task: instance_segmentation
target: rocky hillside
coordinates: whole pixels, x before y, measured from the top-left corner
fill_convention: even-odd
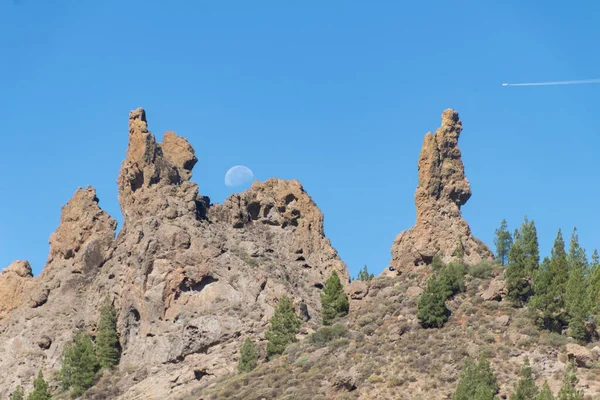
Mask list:
[[[351,285],[353,298],[349,315],[339,321],[340,327],[336,332],[324,334],[327,328],[312,326],[317,333],[291,345],[279,359],[260,365],[252,372],[231,377],[195,392],[185,399],[399,399],[404,400],[451,399],[465,361],[485,354],[498,378],[500,399],[509,399],[526,357],[531,361],[535,382],[541,387],[546,379],[554,393],[558,393],[569,357],[577,360],[578,387],[586,394],[586,399],[600,399],[600,347],[593,343],[590,349],[578,345],[564,336],[540,330],[532,324],[525,309],[516,309],[503,298],[502,268],[490,263],[481,263],[468,269],[465,291],[446,303],[452,314],[448,322],[440,329],[424,329],[416,318],[418,299],[426,282],[427,272],[413,272],[391,277],[378,277],[371,281]]]
[[[69,398],[58,378],[64,348],[79,330],[96,337],[101,304],[107,299],[115,306],[121,359],[118,369],[104,372],[84,397],[91,399],[290,399],[451,399],[467,359],[488,358],[498,380],[497,399],[508,399],[526,359],[530,361],[536,385],[547,382],[552,392],[559,392],[568,363],[577,365],[578,386],[587,399],[600,399],[600,347],[595,334],[586,347],[559,332],[544,330],[534,324],[530,308],[509,302],[507,268],[495,260],[489,248],[474,236],[459,210],[472,196],[457,142],[463,127],[456,110],[445,110],[439,130],[426,134],[418,164],[419,181],[415,196],[417,223],[394,239],[390,265],[378,278],[350,281],[347,268],[324,235],[322,213],[297,181],[271,180],[253,183],[252,188],[214,205],[190,179],[197,157],[187,140],[168,131],[160,144],[149,131],[143,109],[129,113],[129,146],[117,181],[124,224],[116,237],[116,221],[100,208],[94,188],[78,189],[62,210],[60,225],[50,238],[50,252],[46,266],[39,277],[33,277],[27,261],[16,261],[0,274],[0,391],[4,399],[20,384],[30,392],[35,375],[41,368],[56,399]],[[266,358],[267,330],[278,304],[287,304],[294,322],[294,311],[301,320],[295,341],[279,356]],[[334,271],[342,279],[337,294],[347,293],[350,311],[329,326],[322,326],[320,295],[332,286],[325,284]],[[439,282],[444,294],[428,300],[441,302],[443,320],[423,324],[423,299],[432,293],[433,282]],[[240,374],[237,369],[242,344],[248,337],[258,350],[249,352],[259,365]],[[294,310],[281,298],[290,296]]]
[[[124,223],[117,237],[115,220],[101,209],[94,188],[78,189],[62,210],[60,225],[51,236],[48,260],[40,276],[33,278],[28,262],[18,260],[0,274],[0,395],[6,399],[18,384],[29,390],[40,367],[55,393],[62,397],[56,374],[60,367],[63,349],[78,329],[95,335],[100,305],[107,297],[117,309],[117,324],[122,352],[119,372],[111,376],[110,392],[97,398],[126,399],[178,399],[196,386],[233,373],[242,338],[262,335],[280,295],[290,295],[297,308],[304,309],[304,320],[321,319],[319,295],[327,277],[335,270],[346,284],[349,280],[347,268],[324,235],[322,214],[298,181],[271,180],[254,183],[249,190],[229,198],[222,204],[210,204],[209,198],[199,194],[197,185],[190,180],[197,159],[188,140],[168,131],[160,144],[148,129],[144,110],[138,108],[129,115],[129,145],[117,182]]]
[[[486,245],[472,235],[468,223],[461,217],[460,208],[472,196],[457,142],[463,126],[455,110],[446,110],[442,115],[442,126],[434,133],[426,134],[418,165],[419,182],[416,192],[417,221],[414,227],[399,234],[393,243],[390,267],[374,280],[352,282],[347,290],[351,301],[349,314],[333,327],[323,327],[316,323],[307,323],[298,343],[290,345],[279,359],[259,365],[254,371],[210,383],[193,393],[188,399],[424,399],[451,399],[466,361],[483,356],[489,360],[498,380],[498,399],[508,399],[513,391],[526,358],[530,361],[536,383],[540,388],[545,381],[555,395],[560,390],[566,365],[571,359],[578,367],[578,388],[586,394],[586,399],[600,398],[600,348],[595,341],[584,347],[564,335],[543,330],[534,325],[529,308],[516,308],[506,297],[505,267],[494,261],[492,253]],[[442,328],[425,328],[418,317],[418,305],[430,279],[443,262],[466,263],[462,288],[445,302],[450,317]]]

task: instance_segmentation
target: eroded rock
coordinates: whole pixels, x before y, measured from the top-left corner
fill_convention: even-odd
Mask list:
[[[460,208],[471,198],[471,187],[465,175],[458,140],[463,126],[456,111],[449,109],[442,114],[442,126],[433,134],[428,132],[423,143],[418,164],[418,185],[415,195],[417,213],[416,224],[407,231],[403,231],[395,238],[392,248],[392,259],[390,265],[395,268],[395,273],[400,273],[408,269],[423,265],[429,265],[435,256],[439,255],[444,263],[458,258],[461,251],[467,264],[494,258],[492,253],[486,245],[472,235],[469,224],[462,218]]]

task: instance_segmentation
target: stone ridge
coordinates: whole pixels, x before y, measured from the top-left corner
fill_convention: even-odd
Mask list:
[[[19,384],[29,391],[39,368],[50,378],[60,369],[62,351],[78,329],[94,335],[102,302],[108,298],[116,307],[120,346],[122,350],[119,379],[113,385],[115,399],[149,398],[180,399],[196,387],[234,372],[241,343],[250,336],[264,352],[264,333],[277,303],[283,294],[290,297],[309,327],[317,328],[320,318],[320,293],[332,271],[337,271],[345,285],[349,282],[348,270],[324,234],[322,212],[298,182],[275,179],[254,183],[250,189],[231,196],[220,205],[199,194],[197,184],[190,181],[197,159],[188,141],[172,132],[166,132],[160,144],[149,130],[144,109],[136,109],[129,114],[129,144],[117,181],[124,224],[117,237],[115,220],[99,208],[95,190],[90,187],[78,190],[62,209],[60,224],[51,236],[48,261],[39,277],[32,278],[26,264],[16,263],[0,275],[0,370],[0,397],[4,398]]]
[[[469,182],[466,178],[458,142],[462,129],[462,123],[457,112],[449,108],[442,113],[442,124],[433,135],[430,131],[425,136],[418,163],[418,185],[415,193],[416,215],[416,224],[407,231],[401,232],[395,239],[391,249],[392,257],[390,265],[400,274],[403,270],[430,264],[437,253],[444,262],[452,260],[458,247],[463,247],[465,261],[471,263],[493,258],[493,254],[486,245],[472,235],[469,225],[462,217],[460,209],[470,198],[472,194]]]

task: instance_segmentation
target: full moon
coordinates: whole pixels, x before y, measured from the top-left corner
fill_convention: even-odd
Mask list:
[[[229,187],[234,187],[244,185],[252,181],[254,176],[252,171],[247,167],[242,165],[238,165],[233,167],[228,170],[225,176],[225,185]]]

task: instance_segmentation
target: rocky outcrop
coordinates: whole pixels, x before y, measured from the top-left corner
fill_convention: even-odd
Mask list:
[[[0,318],[4,317],[8,312],[17,307],[23,302],[27,291],[27,287],[31,281],[33,276],[30,264],[26,261],[19,260],[14,262],[8,267],[4,269],[0,275]]]
[[[566,350],[567,358],[574,361],[578,367],[586,368],[590,368],[597,359],[596,355],[591,351],[585,347],[579,345],[574,343],[567,343],[566,346]]]
[[[51,237],[48,261],[40,277],[18,278],[31,281],[29,297],[0,320],[0,368],[8,372],[0,376],[0,394],[6,394],[18,384],[29,388],[39,367],[50,377],[59,369],[62,351],[76,330],[82,329],[94,334],[101,304],[105,298],[112,300],[117,311],[117,323],[122,351],[120,366],[123,378],[114,385],[121,399],[142,398],[177,399],[188,393],[195,386],[234,372],[241,343],[248,336],[260,342],[279,298],[285,294],[291,297],[305,321],[318,324],[320,317],[320,292],[334,269],[346,285],[349,280],[347,268],[324,235],[322,213],[297,181],[270,180],[255,183],[245,192],[231,196],[220,205],[198,194],[198,185],[190,181],[197,158],[187,140],[167,131],[161,144],[148,129],[145,110],[137,109],[129,114],[129,145],[117,180],[120,205],[124,219],[123,227],[115,239],[116,222],[99,208],[94,188],[79,189],[63,208],[60,225]]]
[[[49,237],[50,250],[47,265],[43,272],[45,275],[54,274],[59,270],[68,270],[73,273],[80,273],[100,268],[109,256],[113,243],[117,222],[99,207],[95,189],[89,186],[85,189],[79,188],[74,195],[62,209],[60,224],[56,231]]]
[[[471,197],[470,185],[465,175],[458,142],[462,128],[462,124],[456,111],[449,109],[442,113],[442,126],[433,133],[426,133],[418,163],[418,185],[415,195],[417,214],[416,223],[411,229],[401,232],[395,239],[391,249],[392,255],[391,265],[398,274],[410,267],[430,264],[436,254],[445,262],[455,259],[461,251],[464,255],[464,260],[469,263],[494,258],[488,247],[472,235],[469,225],[462,217],[460,209]]]

